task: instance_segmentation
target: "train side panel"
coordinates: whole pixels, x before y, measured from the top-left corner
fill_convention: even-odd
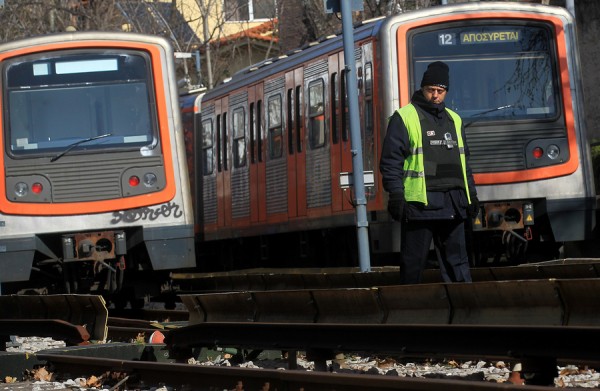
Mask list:
[[[204,223],[204,237],[208,242],[235,239],[224,251],[230,251],[239,244],[252,241],[258,258],[273,257],[273,249],[279,245],[293,253],[301,253],[309,247],[309,237],[306,233],[351,226],[354,219],[353,192],[340,186],[341,173],[352,173],[352,150],[349,133],[347,93],[345,86],[346,73],[341,40],[337,39],[326,48],[316,50],[303,61],[287,61],[281,58],[279,70],[275,72],[259,69],[235,76],[230,87],[225,84],[208,93],[203,100],[202,123],[216,123],[218,128],[211,138],[214,146],[213,161],[206,163],[215,169],[204,173],[203,182],[210,188],[223,171],[231,171],[231,182],[204,192],[205,215],[227,213],[228,208],[232,208],[231,221],[224,219],[222,225],[207,217]],[[374,45],[366,32],[363,40],[356,45],[355,57],[357,72],[364,83],[360,84],[358,94],[362,107],[360,115],[362,126],[366,170],[374,171],[377,165],[376,150],[374,79]],[[225,168],[224,160],[230,153],[233,166]],[[368,194],[371,208],[376,195],[374,191]],[[222,121],[223,115],[236,118],[226,124]],[[245,167],[235,167],[237,161],[248,165],[248,175]],[[242,179],[235,179],[237,172],[243,172]],[[275,235],[293,235],[284,239]],[[266,243],[270,238],[278,244]],[[271,254],[261,251],[268,248]]]

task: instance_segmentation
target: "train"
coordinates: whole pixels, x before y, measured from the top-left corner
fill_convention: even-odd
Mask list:
[[[174,270],[225,271],[262,267],[342,267],[358,265],[356,199],[350,178],[356,146],[351,145],[348,94],[358,96],[371,265],[392,265],[399,259],[401,223],[392,220],[387,211],[387,195],[382,188],[378,165],[389,116],[398,108],[408,103],[428,63],[439,60],[449,64],[451,84],[445,103],[462,117],[482,213],[470,223],[468,236],[473,266],[558,258],[566,243],[586,242],[595,237],[597,205],[592,160],[586,129],[576,27],[572,16],[562,7],[506,2],[473,2],[438,6],[360,22],[354,29],[354,68],[345,66],[342,37],[337,34],[243,69],[217,87],[181,95],[177,85],[174,52],[166,38],[123,32],[73,32],[36,37],[0,44],[0,66],[2,70],[0,184],[0,294],[39,286],[52,292],[100,292],[120,306],[123,299],[156,293]],[[348,69],[356,69],[357,91],[347,90]]]
[[[2,73],[0,160],[0,281],[3,294],[18,292],[25,285],[30,291],[78,293],[95,292],[114,297],[115,302],[125,294],[139,297],[156,292],[162,281],[168,284],[169,270],[195,266],[194,220],[176,79],[174,52],[168,40],[157,36],[118,32],[71,32],[28,38],[0,45],[0,65]]]
[[[358,90],[347,92],[346,81],[349,67],[345,67],[342,35],[329,36],[292,51],[245,68],[212,90],[186,95],[180,99],[180,109],[187,112],[188,161],[194,176],[193,192],[199,269],[210,271],[258,267],[316,267],[357,265],[355,195],[348,181],[355,149],[351,144],[347,95],[358,95],[368,223],[370,260],[372,265],[393,264],[398,257],[401,224],[392,220],[386,211],[387,194],[383,191],[378,166],[388,119],[395,110],[409,102],[428,63],[441,60],[449,65],[451,85],[444,102],[462,117],[471,157],[470,162],[482,208],[479,216],[470,222],[467,237],[473,266],[553,259],[564,255],[564,243],[582,243],[595,237],[596,196],[590,148],[586,131],[576,27],[572,15],[562,7],[510,2],[472,2],[443,5],[365,21],[354,26],[354,56]]]

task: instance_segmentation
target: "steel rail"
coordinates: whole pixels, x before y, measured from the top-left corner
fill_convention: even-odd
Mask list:
[[[448,283],[384,286],[375,286],[368,288],[284,290],[276,291],[252,291],[188,295],[180,295],[190,314],[189,323],[214,322],[270,322],[293,323],[347,323],[380,324],[465,324],[565,326],[600,326],[600,303],[597,299],[600,295],[600,278],[588,279],[549,279],[460,283]]]
[[[0,319],[0,351],[5,351],[6,347],[5,342],[10,341],[10,336],[17,335],[22,337],[35,336],[39,336],[50,337],[56,340],[64,340],[68,346],[79,345],[88,343],[90,338],[90,334],[84,326],[79,325],[75,325],[59,319]]]
[[[505,383],[500,384],[478,381],[414,378],[376,375],[346,374],[292,370],[279,370],[224,367],[211,367],[173,363],[165,363],[86,357],[56,354],[44,352],[37,355],[38,359],[51,363],[54,370],[74,376],[79,376],[112,371],[129,373],[138,382],[142,382],[146,385],[163,384],[174,386],[182,385],[196,389],[233,389],[239,381],[245,389],[262,389],[268,383],[270,389],[285,390],[293,390],[304,389],[318,391],[365,391],[401,390],[408,391],[442,391],[453,390],[474,391],[509,390],[523,389],[523,385],[516,385]],[[532,385],[526,388],[530,391],[547,391],[549,387]]]
[[[373,267],[370,272],[362,272],[357,268],[264,268],[225,272],[201,273],[172,273],[171,277],[180,288],[179,294],[257,290],[356,288],[376,286],[396,285],[399,281],[399,267],[387,267]],[[513,266],[471,268],[473,282],[539,279],[547,279],[552,278],[561,279],[594,278],[600,277],[600,258],[568,258],[566,259]],[[424,283],[435,283],[442,282],[438,269],[427,269],[424,274]]]
[[[491,356],[511,358],[543,357],[570,360],[575,363],[579,360],[595,361],[600,358],[600,328],[593,327],[538,326],[484,325],[445,325],[337,324],[307,324],[207,322],[171,330],[164,341],[171,350],[195,347],[233,346],[277,350],[299,350],[303,351],[318,350],[342,352],[387,352],[407,356],[425,357],[433,355]]]

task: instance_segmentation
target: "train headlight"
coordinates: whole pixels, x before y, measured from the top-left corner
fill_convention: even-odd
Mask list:
[[[143,182],[146,187],[153,187],[157,182],[157,176],[153,173],[146,173],[143,178]]]
[[[23,197],[27,196],[29,192],[29,188],[27,184],[23,182],[19,182],[15,184],[14,190],[15,194],[19,197]]]
[[[550,144],[552,145],[549,145],[546,153],[548,157],[549,158],[553,160],[557,159],[560,154],[560,150],[558,146],[554,144]]]
[[[132,175],[129,179],[129,184],[131,187],[135,187],[139,185],[140,181],[140,179],[138,176],[134,175]]]

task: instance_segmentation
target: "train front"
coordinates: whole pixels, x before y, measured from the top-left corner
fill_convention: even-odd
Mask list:
[[[479,217],[473,223],[480,262],[502,254],[510,261],[551,259],[560,256],[559,249],[563,242],[582,241],[591,237],[595,226],[595,199],[594,182],[582,109],[583,103],[575,28],[572,17],[564,8],[499,2],[480,2],[438,7],[398,17],[387,24],[389,43],[382,51],[390,50],[390,64],[383,79],[397,81],[382,101],[391,103],[384,111],[389,112],[409,102],[411,94],[417,89],[426,66],[433,61],[444,61],[450,67],[450,84],[445,103],[462,117],[470,153],[470,161],[482,207]]]
[[[182,132],[177,103],[172,48],[163,38],[121,33],[73,33],[28,39],[0,46],[0,61],[3,91],[1,99],[2,130],[0,162],[2,175],[0,183],[0,282],[37,281],[51,290],[72,292],[117,291],[123,287],[125,274],[195,266],[193,223]]]

